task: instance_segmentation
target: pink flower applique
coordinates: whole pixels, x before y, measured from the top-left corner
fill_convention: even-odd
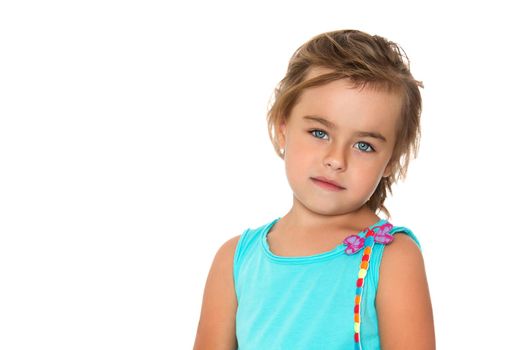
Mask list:
[[[343,242],[348,247],[344,250],[346,254],[354,254],[363,248],[365,239],[357,235],[349,235],[351,236],[346,237]]]
[[[382,224],[384,225],[374,227],[371,229],[366,229],[369,233],[366,235],[366,239],[369,240],[367,246],[370,246],[372,243],[372,238],[375,243],[388,244],[392,242],[394,238],[392,234],[388,233],[393,229],[393,225],[389,223]],[[344,252],[349,255],[354,254],[361,250],[365,245],[365,238],[358,235],[350,235],[344,239],[343,243],[347,246]]]

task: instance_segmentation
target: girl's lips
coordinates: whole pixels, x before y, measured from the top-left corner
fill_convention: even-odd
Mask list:
[[[325,189],[333,191],[340,191],[344,190],[344,188],[328,183],[323,181],[312,178],[312,181],[317,185]]]
[[[345,189],[344,188],[344,187],[339,184],[339,183],[334,180],[321,176],[317,177],[313,177],[312,179],[319,181],[325,182],[326,183],[331,184],[337,187]]]

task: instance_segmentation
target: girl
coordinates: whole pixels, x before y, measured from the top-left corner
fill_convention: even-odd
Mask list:
[[[254,229],[250,228],[228,241],[218,250],[208,275],[194,349],[256,350],[291,349],[435,349],[435,340],[431,302],[419,242],[410,229],[394,225],[376,215],[380,211],[391,217],[383,204],[392,184],[405,176],[411,155],[416,156],[419,142],[421,105],[420,84],[410,73],[408,60],[399,46],[383,38],[354,30],[341,30],[318,35],[300,47],[291,58],[286,75],[276,89],[273,103],[268,113],[268,131],[275,150],[284,163],[288,180],[293,192],[293,204],[288,213]]]

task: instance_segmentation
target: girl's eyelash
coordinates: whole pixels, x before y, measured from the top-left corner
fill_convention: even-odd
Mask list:
[[[364,149],[370,149],[370,151],[367,151],[362,149],[358,147],[358,149],[366,153],[376,152],[375,151],[375,150],[372,146],[372,145],[366,142],[360,141],[358,141],[357,144],[362,144],[368,146]],[[312,129],[308,131],[309,133],[310,134],[311,134],[316,131],[319,131],[327,135],[328,135],[324,130],[320,129]]]

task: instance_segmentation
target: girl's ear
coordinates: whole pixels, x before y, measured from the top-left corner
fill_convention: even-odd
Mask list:
[[[286,141],[286,125],[284,121],[280,123],[278,127],[277,134],[280,148],[282,149],[285,147]]]
[[[392,168],[393,166],[391,162],[389,162],[385,169],[382,177],[388,177],[392,175]]]

